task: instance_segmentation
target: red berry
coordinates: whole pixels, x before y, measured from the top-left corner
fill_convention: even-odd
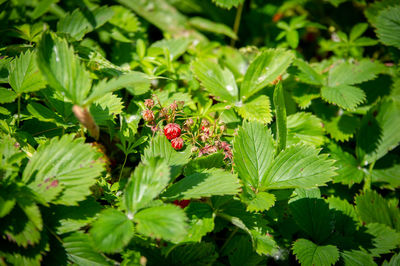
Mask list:
[[[171,140],[171,144],[174,149],[179,150],[183,147],[183,143],[184,143],[182,138],[180,137],[176,138],[175,138]]]
[[[174,203],[175,205],[181,207],[182,209],[189,205],[190,201],[191,200],[175,200]]]
[[[167,124],[164,128],[164,133],[167,138],[167,139],[171,140],[176,138],[180,136],[181,132],[181,129],[179,125],[174,123],[169,123],[171,124]]]

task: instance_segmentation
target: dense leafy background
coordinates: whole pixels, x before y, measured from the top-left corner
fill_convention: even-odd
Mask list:
[[[358,0],[275,0],[87,0],[81,1],[39,0],[0,0],[0,204],[0,265],[297,265],[400,265],[400,214],[399,207],[400,169],[400,34],[400,3],[395,0],[372,1]],[[162,131],[167,122],[175,122],[182,128],[183,148],[176,151]],[[147,99],[153,99],[156,106],[149,107]]]

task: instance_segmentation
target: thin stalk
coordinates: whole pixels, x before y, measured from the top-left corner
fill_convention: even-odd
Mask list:
[[[237,227],[236,227],[229,236],[221,248],[221,252],[225,249],[227,245],[233,237],[237,232],[239,228]]]
[[[18,105],[17,109],[18,113],[17,120],[17,127],[19,127],[20,121],[20,117],[21,101],[21,97],[22,96],[18,95],[17,105]]]
[[[124,168],[127,160],[128,154],[126,154],[125,157],[122,167],[120,173],[118,180],[118,183],[120,181],[122,174]]]
[[[364,181],[364,185],[363,190],[366,191],[370,190],[371,189],[372,177],[372,171],[374,167],[375,162],[374,162],[370,164],[369,167],[368,173],[367,173]]]
[[[233,30],[236,36],[238,35],[238,32],[240,24],[242,14],[244,3],[242,3],[238,6],[235,18]],[[235,43],[236,40],[232,38],[231,41],[231,45],[232,47],[236,44]]]

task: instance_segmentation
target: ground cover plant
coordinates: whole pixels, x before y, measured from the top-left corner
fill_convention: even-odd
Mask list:
[[[400,265],[400,212],[399,207],[400,167],[400,33],[400,2],[392,0],[374,1],[356,0],[273,0],[86,0],[82,1],[36,0],[0,0],[0,253],[0,265],[377,265]]]

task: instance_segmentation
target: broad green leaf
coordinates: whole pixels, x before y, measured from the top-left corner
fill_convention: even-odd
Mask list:
[[[21,55],[15,59],[10,63],[10,67],[9,82],[13,90],[19,95],[25,93],[37,91],[45,87],[46,83],[43,77],[38,68],[36,61],[36,53],[28,50],[27,52],[19,54]]]
[[[349,110],[354,110],[357,106],[365,101],[366,97],[365,92],[362,90],[360,88],[348,85],[340,85],[333,87],[329,87],[325,86],[321,88],[321,95],[324,100],[332,104],[335,104],[344,109]]]
[[[397,162],[397,163],[386,168],[377,168],[375,167],[372,171],[372,182],[378,183],[379,184],[384,183],[382,184],[387,184],[388,188],[395,189],[400,187],[400,179],[398,178],[400,175],[400,163]]]
[[[273,98],[275,108],[276,126],[276,139],[277,143],[276,148],[276,155],[277,155],[286,148],[286,141],[288,132],[287,127],[287,119],[285,101],[284,97],[284,93],[281,82],[278,82],[278,83],[275,87]]]
[[[221,152],[218,152],[205,156],[198,157],[190,161],[186,167],[184,169],[184,175],[187,176],[192,174],[196,172],[200,172],[206,169],[217,168],[222,168],[224,165],[224,157],[225,155]]]
[[[222,249],[220,255],[224,256],[226,255],[228,256],[230,265],[235,266],[239,266],[248,265],[246,266],[254,265],[258,265],[263,261],[263,257],[254,252],[250,237],[242,234],[236,234],[227,244],[223,250]]]
[[[166,49],[167,50],[170,57],[169,60],[173,61],[180,57],[183,53],[184,54],[187,49],[192,41],[191,39],[187,38],[178,38],[180,39],[163,40],[153,43],[149,49],[148,52],[151,56],[151,52],[152,48],[161,48],[162,50]]]
[[[1,87],[0,88],[0,104],[9,103],[13,102],[17,97],[17,94],[13,91],[9,89]]]
[[[269,193],[265,192],[259,192],[257,193],[256,193],[254,198],[245,201],[245,202],[247,206],[247,211],[254,212],[261,212],[270,209],[273,205],[274,207],[275,201],[276,199],[274,194]]]
[[[374,262],[372,255],[371,255],[365,251],[355,250],[345,250],[340,253],[341,258],[343,261],[345,266],[374,266],[378,265]]]
[[[393,100],[389,98],[385,100],[381,103],[379,108],[376,113],[373,114],[379,126],[382,131],[379,142],[377,144],[377,148],[371,152],[366,152],[365,160],[370,163],[377,160],[381,158],[385,155],[391,150],[397,147],[400,143],[400,102]],[[360,132],[362,139],[364,133]]]
[[[282,49],[268,49],[261,53],[250,65],[244,77],[244,79],[241,85],[240,93],[241,101],[248,98],[272,82],[288,68],[291,63],[293,59],[293,53],[290,51],[286,51]]]
[[[229,172],[222,169],[212,169],[206,169],[201,172],[195,173],[185,177],[167,189],[165,193],[161,195],[170,199],[189,199],[196,198],[209,197],[215,195],[234,195],[238,193],[240,186],[238,178],[234,175]]]
[[[296,30],[292,30],[292,29],[288,31],[287,30],[286,36],[286,40],[289,45],[292,49],[296,49],[299,43],[299,34]]]
[[[351,186],[356,183],[360,183],[363,179],[364,175],[364,172],[358,162],[354,157],[354,156],[349,153],[342,150],[340,146],[335,144],[333,142],[328,145],[330,155],[335,161],[334,165],[337,169],[336,171],[338,175],[333,178],[334,183],[339,182],[343,184]]]
[[[187,208],[184,209],[188,218],[188,231],[186,236],[185,241],[192,242],[200,242],[203,236],[210,232],[214,229],[214,214],[212,208],[208,204],[199,202],[191,202]]]
[[[388,226],[400,232],[400,212],[398,208],[394,203],[384,199],[381,195],[374,191],[367,191],[364,193],[356,196],[355,200],[357,213],[361,221],[367,224],[374,223],[380,223]]]
[[[383,224],[377,223],[371,223],[366,226],[367,228],[366,233],[374,236],[373,242],[374,248],[370,248],[368,251],[374,256],[378,256],[382,254],[386,254],[389,253],[400,245],[400,233],[394,230]]]
[[[96,248],[100,250],[108,253],[121,251],[122,248],[129,243],[134,234],[134,227],[132,221],[128,219],[126,215],[119,211],[110,208],[103,211],[100,215],[98,219],[93,224],[90,230],[90,234],[95,244]]]
[[[300,81],[308,84],[315,85],[322,85],[324,81],[323,76],[320,74],[304,61],[296,58],[293,63],[298,68],[300,72],[296,74],[296,77],[300,79]]]
[[[335,231],[338,231],[345,235],[352,235],[355,233],[356,229],[357,215],[354,206],[347,201],[339,198],[332,196],[325,200],[328,202],[331,213],[334,213],[335,219],[335,226],[334,224]]]
[[[263,183],[263,188],[271,189],[292,188],[309,188],[322,185],[331,180],[336,174],[333,165],[334,161],[329,159],[327,154],[319,154],[319,150],[307,145],[295,145],[287,148],[276,157],[272,165],[268,171],[268,173]]]
[[[147,91],[150,86],[150,78],[146,74],[139,72],[134,71],[127,73],[120,76],[107,81],[106,79],[101,80],[98,84],[94,86],[92,91],[88,97],[85,101],[86,105],[98,100],[106,95],[111,92],[118,90],[122,88],[127,88],[128,91],[133,92],[135,91],[135,88],[139,87]]]
[[[332,219],[330,210],[328,205],[323,199],[319,198],[298,197],[295,201],[290,202],[289,206],[294,219],[301,229],[309,235],[312,239],[318,243],[323,243],[330,235],[332,231],[333,227],[331,220]]]
[[[93,117],[97,125],[107,125],[108,122],[114,120],[118,114],[121,114],[124,106],[121,98],[116,95],[111,93],[107,93],[102,97],[93,102],[90,106],[90,113]]]
[[[287,129],[288,133],[287,140],[289,146],[300,142],[318,147],[324,144],[325,140],[324,135],[324,130],[322,126],[323,123],[321,119],[310,113],[302,112],[298,112],[287,117]]]
[[[307,85],[308,84],[297,83],[295,87],[293,88],[292,93],[292,97],[295,102],[299,105],[300,109],[304,109],[308,108],[311,104],[312,100],[320,98],[320,89],[313,86]]]
[[[262,124],[258,122],[248,122],[244,121],[243,126],[239,129],[238,133],[233,142],[233,155],[235,166],[235,170],[238,172],[239,176],[247,186],[251,186],[256,189],[258,188],[265,178],[268,167],[272,164],[275,151],[274,142],[270,131]]]
[[[247,120],[254,120],[258,121],[262,123],[270,123],[272,119],[272,114],[270,100],[268,96],[264,95],[261,95],[244,103],[237,103],[235,106],[240,116]]]
[[[378,37],[383,44],[387,45],[391,45],[396,47],[400,49],[400,39],[399,35],[394,33],[400,31],[400,4],[395,6],[389,7],[381,11],[377,17],[375,27],[376,25],[377,30],[376,30]]]
[[[57,31],[68,35],[74,39],[78,41],[82,39],[86,33],[88,33],[99,27],[105,23],[112,18],[113,14],[112,9],[106,6],[103,6],[91,11],[87,9],[83,11],[76,9],[72,13],[67,15],[59,20],[57,26]]]
[[[0,218],[2,218],[11,212],[15,205],[16,201],[16,199],[15,198],[5,197],[0,196]]]
[[[87,266],[96,265],[110,265],[105,258],[99,253],[95,251],[96,244],[92,243],[92,242],[88,235],[80,231],[77,231],[67,236],[62,239],[63,243],[63,247],[65,248],[68,259],[74,263],[78,265]]]
[[[375,79],[379,73],[383,72],[383,65],[379,62],[375,61],[375,63],[368,59],[364,59],[358,62],[352,63],[345,61],[333,66],[329,72],[328,81],[326,85],[328,87],[337,87],[341,85],[352,85],[361,83],[370,80]]]
[[[381,265],[386,266],[395,266],[400,264],[400,253],[396,253],[398,254],[394,254],[390,260],[389,263],[385,260],[383,264]]]
[[[149,146],[144,151],[143,160],[145,164],[149,159],[159,156],[164,159],[167,164],[171,167],[171,171],[170,175],[171,179],[175,178],[181,173],[182,167],[188,163],[190,159],[191,152],[189,147],[182,151],[177,151],[173,148],[168,140],[163,134],[159,134],[151,141]]]
[[[31,16],[34,20],[40,17],[45,14],[49,10],[52,5],[60,1],[58,0],[42,0],[44,1],[40,1],[38,5],[36,6],[31,15]]]
[[[89,188],[96,182],[96,178],[99,177],[104,168],[104,164],[99,160],[100,154],[88,144],[84,144],[84,139],[74,139],[74,135],[64,135],[61,139],[54,138],[45,144],[39,146],[37,150],[32,156],[25,169],[22,176],[22,181],[27,184],[29,188],[39,195],[44,202],[50,202],[68,205],[75,205],[80,201],[86,198],[91,192]]]
[[[214,263],[217,259],[218,255],[215,244],[210,242],[202,242],[200,243],[191,243],[183,245],[178,246],[175,248],[168,254],[167,259],[169,259],[168,265],[214,265]]]
[[[142,210],[135,215],[134,220],[137,224],[137,231],[142,234],[149,237],[154,238],[161,238],[167,240],[167,241],[178,242],[184,238],[187,234],[186,223],[186,217],[184,211],[180,208],[173,205],[169,204],[167,205],[153,207]]]
[[[222,8],[231,9],[232,7],[236,7],[240,4],[244,2],[244,0],[212,0],[216,5],[222,7]]]
[[[32,102],[27,105],[27,109],[30,114],[34,117],[40,121],[47,122],[55,123],[58,126],[67,127],[74,126],[74,124],[68,124],[63,121],[63,118],[58,115],[53,111],[39,103],[35,102]]]
[[[140,28],[140,23],[138,19],[135,14],[128,9],[124,7],[119,5],[114,5],[116,6],[111,6],[111,8],[114,14],[110,20],[108,22],[119,28],[123,29],[125,31],[131,32],[135,32],[139,30]]]
[[[344,142],[344,141],[348,141],[353,137],[357,130],[360,126],[360,119],[356,116],[348,113],[344,113],[346,114],[339,115],[330,119],[326,121],[324,121],[326,131],[334,140]]]
[[[383,1],[376,1],[372,3],[369,4],[367,9],[365,11],[365,15],[369,21],[372,25],[376,25],[376,20],[380,12],[389,7],[394,6],[398,4],[398,1],[396,0],[385,0]]]
[[[73,104],[83,105],[85,99],[90,91],[92,82],[88,72],[75,54],[73,48],[69,46],[66,40],[60,38],[50,33],[44,33],[39,44],[38,59],[39,67],[51,87],[71,100]]]
[[[196,76],[201,82],[204,87],[212,94],[220,98],[220,100],[225,100],[231,103],[236,103],[238,100],[238,90],[235,79],[232,73],[227,69],[222,69],[217,63],[209,61],[205,59],[200,59],[192,62],[192,67],[193,71]]]
[[[201,31],[205,31],[214,33],[218,34],[222,34],[231,38],[232,39],[237,39],[237,36],[233,30],[224,24],[220,23],[217,23],[207,19],[200,17],[193,17],[189,19],[190,26],[191,25]]]
[[[159,158],[149,158],[145,164],[139,164],[131,176],[129,181],[125,189],[124,196],[124,204],[129,213],[134,214],[141,208],[145,207],[149,202],[159,195],[159,194],[167,185],[170,179],[169,174],[169,169],[165,161]]]
[[[339,257],[339,251],[337,247],[332,245],[328,245],[320,246],[306,239],[299,239],[294,242],[293,248],[293,252],[298,260],[302,266],[321,266],[334,265],[338,261]]]

